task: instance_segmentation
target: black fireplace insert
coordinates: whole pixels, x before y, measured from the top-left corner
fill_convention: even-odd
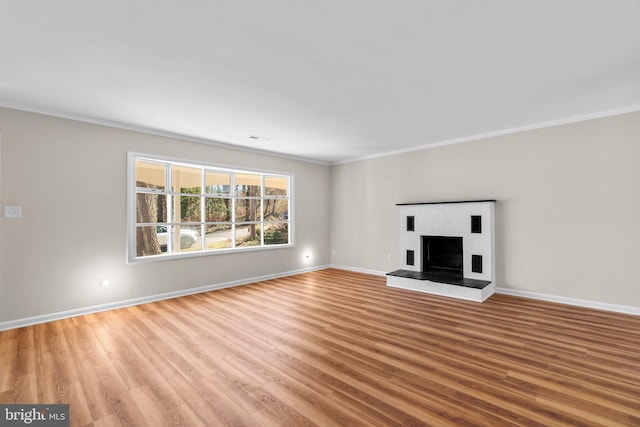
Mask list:
[[[463,252],[462,237],[432,236],[421,236],[422,251],[422,272],[451,277],[463,277]]]

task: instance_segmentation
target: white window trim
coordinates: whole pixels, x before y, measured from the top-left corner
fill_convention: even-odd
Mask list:
[[[149,262],[216,255],[281,249],[295,247],[295,209],[294,196],[295,192],[294,183],[295,173],[233,166],[150,154],[135,152],[127,152],[127,257],[127,263],[134,263]],[[136,257],[136,185],[135,181],[136,173],[136,161],[139,157],[149,161],[170,162],[187,166],[198,166],[236,173],[254,173],[284,176],[289,177],[289,189],[288,193],[289,205],[288,219],[289,227],[289,243],[279,245],[238,247],[203,251],[153,255],[142,257]],[[261,232],[261,244],[264,244],[264,234]],[[233,244],[235,245],[235,233],[232,233]],[[264,189],[264,175],[261,178]],[[231,181],[231,191],[235,187]],[[234,204],[236,197],[231,197]],[[168,209],[168,216],[172,213]],[[231,176],[235,179],[235,175]]]

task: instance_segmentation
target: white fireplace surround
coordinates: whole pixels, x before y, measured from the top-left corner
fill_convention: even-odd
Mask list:
[[[482,289],[403,277],[387,276],[387,285],[453,297],[477,301],[483,301],[495,292],[495,243],[494,200],[444,202],[399,204],[400,238],[401,258],[403,262],[402,269],[414,272],[422,272],[422,236],[462,237],[463,257],[463,278],[492,282]],[[472,255],[481,256],[481,272],[472,271]],[[413,265],[407,264],[407,251],[413,251]],[[407,229],[408,217],[413,217],[413,231]],[[472,217],[476,217],[475,228],[472,233]],[[475,257],[477,271],[479,257]],[[479,221],[481,226],[478,233],[477,225]]]

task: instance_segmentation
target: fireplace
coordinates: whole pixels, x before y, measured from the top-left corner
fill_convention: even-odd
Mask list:
[[[423,292],[477,301],[485,301],[495,291],[494,207],[496,200],[473,200],[463,201],[408,203],[399,203],[399,223],[401,255],[397,259],[400,263],[397,270],[387,273],[387,285]]]
[[[421,272],[451,277],[463,278],[463,246],[462,237],[428,236],[421,236],[422,267]]]

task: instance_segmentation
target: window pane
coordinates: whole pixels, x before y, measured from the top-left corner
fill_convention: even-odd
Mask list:
[[[165,189],[166,177],[166,166],[160,164],[150,163],[142,161],[136,161],[136,187],[142,187],[163,190]]]
[[[235,174],[235,191],[237,196],[244,197],[255,197],[261,195],[261,176],[258,174]]]
[[[159,225],[155,227],[155,232],[157,237],[161,252],[167,252],[168,243],[169,235],[169,227],[166,225]]]
[[[259,224],[241,224],[236,227],[236,247],[260,246],[261,242],[261,232]]]
[[[164,242],[164,246],[162,246],[161,237],[157,230],[161,227],[151,226],[141,226],[136,228],[136,256],[140,257],[160,254],[166,251],[166,240]],[[164,237],[166,239],[166,225],[164,228],[165,232]]]
[[[264,180],[265,190],[265,195],[286,196],[287,194],[287,184],[288,180],[287,177],[275,176],[265,176]]]
[[[201,251],[200,225],[173,225],[173,251],[177,252]]]
[[[202,170],[199,168],[194,168],[174,165],[172,168],[172,186],[174,192],[194,194],[199,194],[201,191],[201,176]]]
[[[229,173],[215,172],[209,172],[211,171],[205,173],[205,180],[206,192],[212,194],[229,194],[230,190],[230,186],[231,180]]]
[[[260,200],[254,199],[236,199],[235,220],[237,222],[260,221]]]
[[[219,198],[205,198],[205,222],[231,222],[231,209],[232,203],[231,199]]]
[[[148,223],[167,222],[167,196],[163,194],[145,193],[136,193],[136,223]]]
[[[289,238],[288,227],[288,223],[265,223],[264,228],[264,244],[267,245],[288,244]]]
[[[231,224],[206,224],[205,229],[206,229],[205,246],[205,250],[212,250],[230,248],[232,247],[232,228]]]
[[[174,207],[173,212],[174,218],[173,222],[200,222],[201,220],[200,208],[201,196],[174,196],[173,199]]]
[[[288,211],[289,201],[286,199],[265,199],[263,205],[263,210],[264,220],[275,221],[284,221],[288,220]]]

